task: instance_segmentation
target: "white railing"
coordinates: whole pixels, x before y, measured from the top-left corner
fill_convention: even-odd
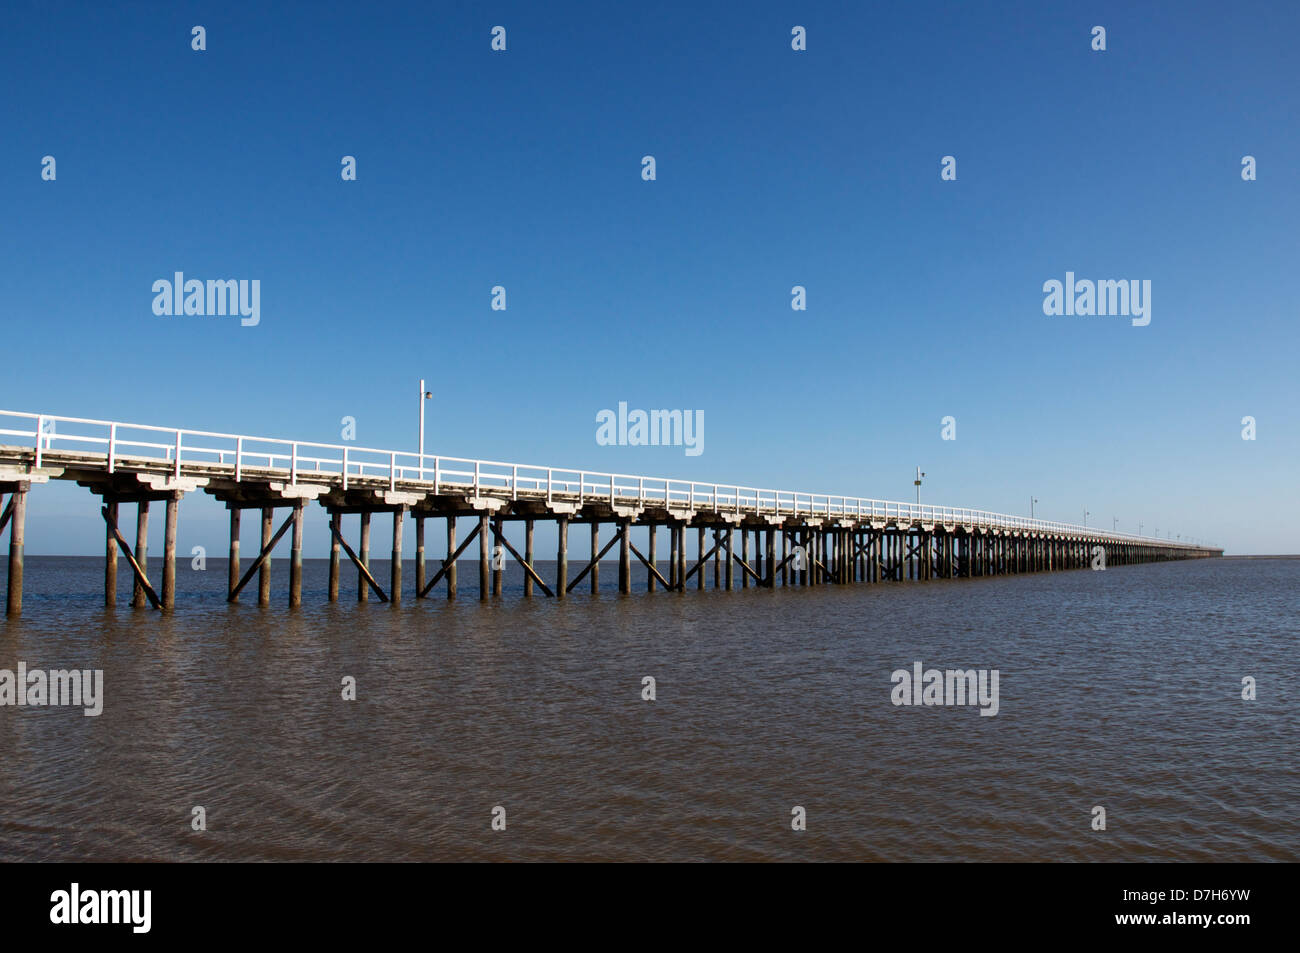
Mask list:
[[[356,479],[427,491],[467,491],[520,498],[636,505],[658,504],[666,507],[777,516],[801,516],[947,524],[1100,537],[1108,539],[1189,548],[1218,549],[1208,545],[1105,531],[1097,528],[970,509],[770,489],[452,457],[391,450],[169,428],[137,424],[0,410],[0,446],[13,436],[35,451],[35,465],[41,466],[45,452],[55,449],[101,454],[109,474],[120,465],[167,464],[178,478],[184,466],[224,465],[231,467],[235,481],[243,480],[251,466],[262,479],[270,470],[296,484],[323,477],[340,479],[345,490]]]

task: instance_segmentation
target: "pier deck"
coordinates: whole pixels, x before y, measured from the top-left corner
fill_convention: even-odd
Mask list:
[[[451,599],[457,595],[456,559],[478,542],[480,599],[499,594],[506,552],[525,568],[525,590],[562,598],[588,576],[595,591],[602,557],[619,545],[619,590],[630,592],[633,556],[645,568],[647,589],[705,588],[705,568],[712,559],[714,588],[734,589],[738,570],[741,588],[970,577],[1221,556],[1219,548],[971,509],[490,461],[0,410],[0,497],[10,496],[0,515],[0,533],[9,525],[7,614],[21,612],[26,494],[51,479],[74,481],[102,497],[106,537],[105,599],[110,606],[116,598],[117,555],[124,556],[136,580],[132,604],[167,609],[175,604],[175,529],[182,496],[200,489],[226,504],[231,516],[229,601],[235,602],[256,572],[261,605],[270,599],[270,553],[291,528],[290,606],[301,605],[302,528],[307,507],[314,503],[326,509],[331,530],[330,597],[337,600],[342,552],[358,570],[358,599],[401,602],[402,525],[407,514],[416,520],[416,598],[425,598],[440,581]],[[386,591],[369,571],[370,521],[376,513],[393,516],[392,574]],[[534,569],[533,529],[539,519],[558,523],[557,575],[552,588]],[[158,593],[148,577],[148,507],[152,501],[166,504],[162,588]],[[245,508],[261,511],[262,544],[252,567],[240,575],[239,518]],[[425,520],[439,517],[447,522],[447,556],[431,578],[425,568]],[[568,577],[568,528],[572,523],[591,526],[591,559],[572,581]],[[137,506],[137,544],[131,548],[116,521],[121,504]],[[669,573],[661,574],[656,545],[660,526],[669,529]],[[360,517],[359,552],[349,545],[341,529],[344,515]],[[505,523],[525,523],[523,554],[506,538]],[[688,570],[685,554],[687,529],[696,529],[699,560]],[[472,532],[457,545],[456,524],[461,517],[473,521]],[[632,527],[647,527],[645,554],[632,543]],[[277,532],[273,532],[275,508],[292,510]],[[600,527],[614,523],[615,534],[600,548]]]

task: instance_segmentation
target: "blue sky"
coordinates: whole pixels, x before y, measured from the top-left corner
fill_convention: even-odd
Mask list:
[[[413,448],[416,380],[429,380],[428,448],[436,453],[909,500],[915,465],[927,470],[923,501],[1026,514],[1031,492],[1044,518],[1160,528],[1215,540],[1235,552],[1296,552],[1297,394],[1297,36],[1300,8],[1290,3],[1023,3],[849,4],[351,4],[13,4],[0,39],[0,186],[4,351],[0,408],[337,442],[343,415],[356,417],[360,445]],[[180,270],[189,277],[260,279],[261,321],[153,314],[151,284]],[[51,485],[33,494],[27,537],[31,553],[93,553],[103,549],[94,500],[81,488]],[[1065,275],[1152,281],[1152,321],[1042,314],[1042,283]],[[616,405],[704,410],[705,449],[597,446],[595,415]],[[182,504],[181,543],[223,549],[218,505],[198,494]],[[325,549],[324,518],[308,532],[309,555]],[[941,156],[957,157],[957,181],[940,181]],[[1241,181],[1241,156],[1257,157],[1258,181]],[[791,286],[807,287],[808,311],[791,311]],[[341,156],[357,157],[357,181],[340,180]],[[491,27],[506,26],[508,51],[490,50]],[[807,27],[808,51],[790,50],[793,25]],[[507,311],[490,310],[492,286],[507,288]],[[1107,51],[1089,49],[1095,24],[1107,27]],[[41,181],[42,156],[57,158],[57,181]],[[1244,415],[1258,418],[1258,440],[1240,439]],[[207,51],[190,49],[193,25],[207,28]],[[657,180],[642,181],[640,158],[656,157]],[[940,439],[943,416],[957,418],[957,440]]]

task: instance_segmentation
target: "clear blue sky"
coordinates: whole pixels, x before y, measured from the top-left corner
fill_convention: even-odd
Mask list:
[[[429,450],[449,454],[909,500],[915,465],[927,470],[923,501],[1027,514],[1031,492],[1045,518],[1161,528],[1212,539],[1238,553],[1297,551],[1297,293],[1299,6],[1292,3],[854,3],[268,4],[259,3],[11,4],[0,37],[0,263],[4,337],[0,408],[338,442],[341,416],[356,416],[360,445],[414,447],[417,378],[430,380]],[[1151,279],[1153,321],[1043,315],[1043,282],[1070,270],[1082,277]],[[262,321],[153,315],[151,283],[180,270],[190,277],[260,279]],[[706,451],[596,445],[595,414],[624,400],[631,406],[704,410]],[[64,484],[34,492],[27,533],[30,553],[101,552],[102,530],[89,492]],[[181,543],[222,551],[223,513],[201,493],[182,503]],[[940,182],[941,156],[957,157],[958,181]],[[490,51],[490,29],[507,27],[508,52]],[[358,181],[340,180],[341,156],[357,157]],[[1256,156],[1259,181],[1242,182],[1241,157]],[[790,50],[793,25],[808,28],[807,52]],[[1107,27],[1107,52],[1089,49],[1093,25]],[[808,311],[790,310],[794,284],[808,288]],[[507,287],[508,311],[490,310],[492,286]],[[1242,416],[1258,418],[1258,440],[1240,439]],[[656,156],[658,180],[642,181],[640,158]],[[190,50],[193,25],[207,28],[207,51]],[[307,539],[316,554],[327,544],[322,518]],[[940,440],[943,416],[957,417],[957,441]],[[41,181],[42,156],[57,158],[57,181]]]

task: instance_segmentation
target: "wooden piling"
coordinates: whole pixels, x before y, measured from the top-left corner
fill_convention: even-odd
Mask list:
[[[619,580],[619,592],[625,594],[630,594],[631,586],[630,521],[626,520],[619,521],[620,545]]]
[[[599,551],[599,524],[594,518],[590,526],[591,548],[591,557],[592,565],[590,573],[590,590],[592,594],[597,594],[599,587],[599,566],[598,561]]]
[[[446,533],[447,555],[443,562],[447,584],[447,595],[448,601],[454,601],[457,595],[457,569],[454,558],[457,549],[456,540],[457,532],[456,519],[455,515],[448,515],[447,520]]]
[[[677,551],[679,536],[679,529],[677,525],[670,522],[668,526],[670,535],[669,540],[670,549],[669,552],[669,579],[670,589],[676,589],[678,585],[677,566]]]
[[[490,516],[485,512],[479,515],[479,589],[480,601],[485,601],[489,598],[490,590]]]
[[[745,529],[741,529],[741,559],[745,564],[749,565],[749,532]],[[741,573],[741,589],[747,589],[749,584],[748,573]],[[731,564],[729,560],[729,569]]]
[[[175,571],[176,545],[179,493],[173,492],[168,495],[165,505],[164,557],[162,587],[162,604],[164,609],[173,609],[175,604]]]
[[[653,520],[648,522],[648,546],[647,559],[651,566],[657,568],[657,527]],[[647,591],[654,592],[656,587],[656,580],[653,572],[647,570]]]
[[[289,608],[299,608],[302,604],[303,544],[304,517],[306,502],[302,500],[295,500],[292,515],[293,520],[291,542],[291,553],[289,591]]]
[[[400,605],[402,598],[402,570],[404,509],[400,508],[393,512],[393,524],[392,553],[390,569],[390,589],[389,593],[390,601],[393,605]]]
[[[116,607],[117,573],[117,563],[118,549],[113,535],[112,528],[116,524],[118,515],[118,503],[106,503],[112,522],[106,522],[105,580],[104,585],[105,607]]]
[[[687,569],[687,535],[688,523],[684,521],[679,524],[678,545],[678,568],[677,581],[679,591],[684,592],[687,581],[686,575]]]
[[[259,593],[258,602],[259,606],[268,606],[270,599],[271,571],[272,557],[268,554],[262,562],[258,571],[259,587]],[[261,550],[265,550],[270,543],[273,533],[273,508],[264,506],[261,510]]]
[[[720,588],[720,565],[723,548],[721,538],[721,530],[714,529],[714,533],[715,549],[713,559],[713,587],[715,591]]]
[[[498,567],[498,553],[500,557],[500,566],[504,567],[505,550],[498,540],[498,538],[502,531],[502,518],[498,516],[494,519],[495,532],[492,538],[494,544],[492,566],[492,587],[493,595],[498,597],[502,595],[504,569]]]
[[[11,494],[11,504],[12,508],[9,526],[10,537],[7,570],[7,584],[6,615],[15,617],[22,614],[24,565],[26,500],[29,484],[20,482]]]
[[[417,515],[415,520],[416,528],[416,595],[417,599],[423,598],[426,580],[425,543],[425,516]]]
[[[228,596],[233,593],[240,579],[240,537],[241,511],[238,507],[231,506],[229,520],[229,527],[230,535],[228,565]],[[114,522],[116,522],[117,514],[116,503],[110,508]]]
[[[363,511],[360,515],[360,537],[359,562],[368,572],[370,567],[370,560],[371,512]],[[358,570],[358,602],[369,602],[369,581],[365,578],[365,574]]]
[[[142,500],[137,505],[137,528],[135,554],[136,561],[147,577],[148,574],[147,548],[149,513],[149,504],[147,500]],[[133,589],[132,608],[144,608],[148,602],[145,592],[138,578],[133,581]]]
[[[705,587],[705,582],[704,577],[705,567],[702,562],[706,553],[706,530],[703,525],[698,528],[698,544],[697,559],[701,564],[697,566],[696,574],[697,582],[697,590],[703,591]]]
[[[533,568],[534,558],[534,518],[526,518],[525,523],[525,563],[528,567]],[[532,575],[525,570],[524,577],[524,594],[526,598],[532,598],[534,585]]]
[[[568,538],[569,520],[567,515],[557,516],[557,578],[556,597],[562,599],[567,595],[568,558],[567,550]]]
[[[328,589],[328,601],[335,604],[339,599],[341,547],[339,539],[333,530],[341,522],[341,516],[335,513],[329,514],[331,530]]]

